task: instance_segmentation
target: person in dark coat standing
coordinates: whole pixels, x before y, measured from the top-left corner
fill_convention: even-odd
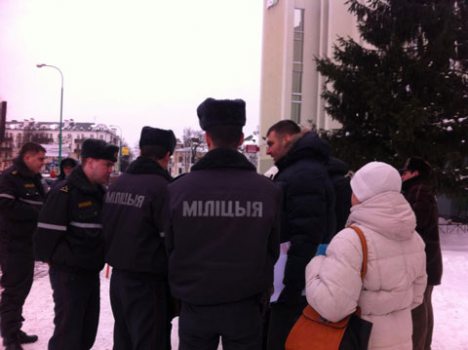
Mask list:
[[[0,330],[6,350],[22,350],[21,344],[35,342],[39,338],[35,335],[28,335],[21,330],[23,320],[22,311],[25,300],[32,287],[34,268],[33,241],[32,237],[36,227],[39,212],[45,196],[40,173],[44,163],[46,150],[40,145],[35,143],[27,143],[22,146],[19,156],[14,160],[13,165],[4,171],[0,177],[0,265],[2,270],[1,285],[3,289],[0,304]]]
[[[216,100],[208,97],[197,109],[200,125],[204,131],[209,152],[193,166],[190,173],[179,178],[169,185],[168,224],[166,232],[169,257],[169,282],[174,296],[181,300],[179,326],[180,350],[216,350],[221,337],[224,350],[251,350],[262,349],[262,306],[266,296],[271,290],[273,279],[273,267],[279,252],[279,223],[281,192],[277,186],[264,176],[257,174],[255,168],[246,157],[237,151],[243,140],[242,128],[245,124],[245,102],[241,100]]]
[[[170,338],[171,332],[170,306],[172,305],[167,278],[167,255],[165,247],[163,227],[164,217],[163,209],[167,194],[167,185],[172,179],[166,169],[176,144],[176,139],[172,130],[159,129],[146,126],[142,129],[139,143],[141,154],[111,186],[106,194],[103,215],[104,234],[106,242],[106,262],[113,267],[110,285],[110,299],[115,321],[114,328],[114,350],[152,350],[165,350],[171,348]]]
[[[68,157],[61,160],[60,165],[60,171],[59,175],[56,180],[52,183],[51,188],[55,187],[68,177],[76,166],[78,165],[78,163],[75,159]]]
[[[305,267],[315,254],[317,247],[335,232],[335,202],[333,186],[327,171],[327,164],[329,159],[330,151],[328,144],[323,141],[313,132],[302,132],[299,126],[291,120],[283,120],[270,127],[267,133],[267,153],[273,158],[278,171],[273,180],[283,188],[283,199],[281,229],[281,255],[275,267],[275,292],[271,298],[271,304],[268,331],[267,350],[284,349],[286,339],[292,327],[307,304],[304,294],[305,282]]]
[[[335,198],[335,204],[336,226],[334,234],[345,228],[348,217],[349,217],[351,205],[351,199],[352,191],[350,183],[351,178],[348,164],[340,159],[334,157],[330,157],[327,167],[328,173],[334,188]],[[332,236],[325,242],[327,243],[331,240]]]
[[[416,350],[426,350],[431,348],[434,320],[432,302],[432,292],[434,286],[441,284],[442,272],[442,258],[438,225],[438,209],[434,191],[430,183],[432,170],[430,164],[421,158],[417,157],[412,157],[407,159],[403,169],[401,171],[403,183],[402,191],[405,197],[410,204],[415,214],[417,222],[416,230],[421,236],[425,244],[426,258],[426,266],[428,278],[426,290],[425,290],[423,303],[412,311],[413,325],[413,348]]]
[[[88,139],[83,142],[81,151],[82,165],[77,167],[61,185],[51,190],[40,213],[35,238],[35,253],[37,259],[49,263],[49,274],[55,306],[54,331],[48,345],[48,350],[84,350],[91,349],[95,340],[99,318],[100,304],[100,288],[99,273],[104,265],[104,240],[102,232],[101,214],[105,190],[103,186],[107,183],[116,161],[118,147],[108,144],[102,140]]]

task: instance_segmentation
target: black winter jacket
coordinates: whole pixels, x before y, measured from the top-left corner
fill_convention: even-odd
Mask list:
[[[167,194],[167,186],[171,179],[170,175],[158,163],[148,158],[140,157],[131,164],[126,173],[122,174],[110,188],[106,194],[103,212],[104,235],[106,242],[106,262],[115,268],[123,270],[139,272],[147,272],[155,274],[155,278],[167,279],[167,256],[164,244],[163,231],[163,209]]]
[[[428,276],[428,285],[439,285],[441,281],[443,267],[438,225],[438,208],[434,193],[430,184],[419,176],[418,176],[403,182],[403,194],[411,206],[415,214],[417,222],[416,230],[421,236],[425,244],[426,258],[426,268]]]
[[[20,249],[23,242],[31,249],[32,243],[32,237],[36,227],[39,211],[42,206],[45,195],[41,180],[41,175],[32,173],[27,167],[20,158],[14,160],[13,165],[4,171],[0,177],[0,239],[3,245],[18,244]]]
[[[65,269],[78,272],[98,272],[104,267],[104,241],[102,231],[101,214],[105,189],[101,186],[90,183],[80,166],[75,168],[68,178],[49,192],[47,199],[40,213],[37,231],[34,238],[36,259],[47,262],[53,265]]]
[[[318,245],[322,243],[335,232],[335,202],[333,186],[328,174],[326,164],[329,159],[330,150],[328,144],[321,140],[316,134],[309,132],[296,141],[288,153],[275,164],[279,170],[274,179],[283,189],[283,212],[281,224],[281,243],[290,242],[283,280],[284,288],[277,302],[294,303],[301,299],[301,294],[305,286],[305,268],[315,253]]]
[[[253,165],[242,155],[236,151],[227,149],[216,149],[209,152],[192,168],[192,172],[177,179],[169,185],[169,220],[167,232],[167,243],[169,254],[169,281],[174,296],[185,302],[198,305],[210,305],[233,302],[258,296],[271,289],[273,280],[273,267],[279,252],[279,222],[281,193],[278,187],[265,177],[257,174]]]

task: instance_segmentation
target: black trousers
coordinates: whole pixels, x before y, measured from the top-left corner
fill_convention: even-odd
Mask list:
[[[55,327],[53,335],[49,341],[48,350],[89,350],[93,346],[96,336],[99,318],[100,300],[100,286],[99,273],[86,273],[72,272],[51,266],[49,272],[50,280],[53,291],[53,297],[55,305],[54,309],[55,313],[54,323]]]
[[[413,350],[431,350],[432,336],[433,334],[434,320],[432,302],[432,293],[434,286],[430,285],[427,285],[424,295],[423,303],[414,309],[412,310],[413,332],[412,338],[413,342]]]
[[[261,307],[258,297],[237,302],[210,306],[197,306],[182,302],[179,324],[179,333],[180,345],[179,350],[216,350],[221,339],[224,350],[260,350],[262,346],[262,318]]]
[[[5,344],[15,342],[22,325],[23,320],[22,313],[24,302],[30,291],[33,282],[34,266],[34,261],[32,243],[24,245],[20,249],[16,249],[15,242],[6,243],[2,241],[0,251],[0,263],[2,271],[2,276],[0,282],[2,287],[4,288],[1,296],[0,307],[0,331]]]
[[[171,349],[171,321],[170,312],[171,300],[167,281],[157,281],[153,275],[148,273],[131,272],[113,269],[110,284],[110,300],[115,321],[114,326],[114,350],[166,350]]]
[[[289,304],[290,303],[272,303],[270,309],[270,315],[268,325],[267,350],[285,350],[285,343],[290,331],[306,306],[307,304],[306,298],[302,297],[298,302]]]

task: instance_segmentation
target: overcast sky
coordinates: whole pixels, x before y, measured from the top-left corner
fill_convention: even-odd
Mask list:
[[[247,118],[246,135],[256,130],[259,123],[259,110],[262,16],[263,0],[182,0],[176,1],[158,0],[0,0],[0,99],[8,102],[7,120],[31,118],[43,121],[58,121],[60,100],[60,74],[51,68],[36,69],[37,62],[59,66],[64,75],[64,119],[72,118],[76,121],[116,124],[122,128],[124,137],[132,146],[137,142],[142,125],[165,128],[172,128],[180,138],[184,127],[199,128],[195,109],[205,97],[224,98],[244,98],[247,104]]]

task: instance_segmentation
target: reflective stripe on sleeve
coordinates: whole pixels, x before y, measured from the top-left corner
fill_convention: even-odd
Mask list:
[[[73,226],[81,228],[90,228],[101,229],[102,227],[102,225],[100,224],[92,223],[74,222],[70,222],[70,225]]]
[[[61,231],[65,231],[67,230],[67,226],[60,225],[50,224],[39,222],[37,226],[39,228],[49,229],[54,230]]]
[[[41,201],[35,201],[22,198],[19,198],[20,201],[30,204],[35,205],[43,205],[43,202]]]
[[[9,194],[4,193],[0,193],[0,198],[4,198],[13,199],[14,201],[15,197]]]

